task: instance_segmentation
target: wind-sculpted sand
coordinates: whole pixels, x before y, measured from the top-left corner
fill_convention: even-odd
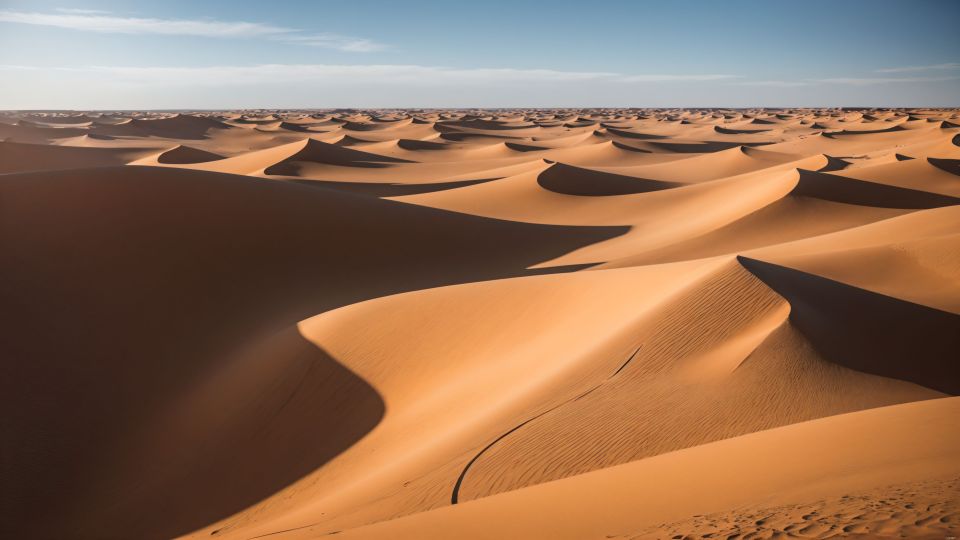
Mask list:
[[[0,535],[12,538],[412,538],[946,538],[960,532],[960,320],[960,110],[684,110],[596,109],[590,110],[115,112],[0,112],[0,344],[4,406]]]

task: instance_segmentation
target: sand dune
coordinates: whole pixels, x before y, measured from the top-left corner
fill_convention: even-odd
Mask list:
[[[544,188],[558,193],[570,195],[590,196],[623,195],[668,189],[677,185],[667,182],[648,180],[571,166],[556,162],[539,174],[537,178],[538,183]]]
[[[800,169],[800,179],[794,191],[796,195],[806,196],[861,206],[873,206],[889,208],[929,208],[954,205],[960,202],[959,198],[918,190],[850,178],[843,180],[828,178],[829,173],[822,173]]]
[[[580,229],[502,222],[437,211],[425,211],[371,197],[210,172],[144,167],[117,167],[5,176],[1,187],[5,208],[4,247],[3,320],[10,332],[4,352],[17,359],[17,385],[3,389],[6,397],[34,405],[14,427],[22,446],[13,457],[19,466],[5,484],[15,486],[21,506],[6,505],[28,515],[56,515],[60,518],[34,530],[43,537],[80,529],[96,536],[184,533],[255,502],[343,449],[322,438],[322,452],[307,444],[299,466],[257,485],[233,474],[237,467],[252,468],[260,455],[267,470],[290,459],[285,449],[271,458],[256,448],[233,452],[235,465],[210,468],[231,443],[220,430],[236,429],[238,438],[286,425],[278,410],[294,416],[295,435],[315,422],[338,421],[337,407],[329,408],[330,417],[300,414],[284,402],[302,375],[280,372],[262,389],[264,396],[250,414],[233,407],[251,398],[248,392],[233,393],[215,382],[224,376],[242,380],[283,361],[299,371],[313,365],[352,377],[334,361],[304,345],[293,325],[312,314],[367,298],[446,284],[530,273],[525,268],[577,246],[619,233],[616,228]],[[223,499],[209,489],[232,494],[216,505],[196,506],[189,497],[167,503],[161,516],[149,510],[172,489]],[[287,337],[279,344],[243,361],[247,350],[278,332]],[[439,274],[421,273],[422,264],[446,266]],[[357,253],[354,242],[363,236],[372,241]],[[357,231],[330,239],[323,230]],[[57,412],[62,402],[76,402],[67,415]],[[73,261],[67,270],[56,263],[59,257]],[[552,247],[543,232],[554,230]],[[306,399],[326,399],[326,390]],[[93,387],[100,387],[95,398],[86,397]],[[182,456],[182,444],[196,449]],[[124,459],[105,463],[101,455]],[[53,484],[61,495],[49,497]]]
[[[0,173],[9,173],[44,170],[57,170],[122,165],[132,162],[154,152],[149,148],[88,148],[65,146],[43,145],[5,141],[0,143]]]
[[[960,390],[960,112],[952,110],[842,110],[585,109],[581,110],[368,110],[175,112],[7,112],[0,115],[0,310],[4,405],[0,536],[15,538],[425,538],[826,538],[847,536],[940,538],[958,534],[960,443],[955,428]]]
[[[895,510],[919,510],[917,519],[910,519],[905,511],[893,523],[881,538],[926,532],[952,535],[955,525],[958,440],[951,427],[960,407],[954,398],[870,410],[803,423],[684,450],[557,482],[341,533],[343,538],[465,538],[518,537],[589,538],[593,537],[634,538],[718,534],[718,515],[745,516],[754,511],[762,515],[732,533],[766,532],[785,537],[790,523],[775,522],[773,508],[795,515],[795,520],[823,524],[805,537],[831,537],[853,524],[858,532],[875,530],[880,523],[858,524],[840,503],[853,498],[893,500]],[[322,531],[308,528],[280,533],[280,538],[317,537]],[[819,510],[804,521],[804,509],[819,503]],[[910,440],[909,446],[889,443]],[[920,506],[925,499],[936,504]]]

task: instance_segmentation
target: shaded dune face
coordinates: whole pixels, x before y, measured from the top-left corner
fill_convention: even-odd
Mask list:
[[[791,306],[791,321],[827,359],[855,370],[913,382],[952,395],[960,395],[960,364],[943,361],[960,350],[960,315],[878,294],[818,276],[745,257],[738,257],[741,264],[787,300]],[[842,329],[843,335],[836,335],[837,329]]]
[[[314,164],[340,165],[358,167],[385,167],[387,163],[404,161],[398,159],[333,145],[314,140],[309,138],[303,148],[298,152],[277,163],[270,166],[265,170],[266,174],[277,175],[296,175],[305,165]]]
[[[7,398],[29,404],[6,433],[19,443],[6,458],[17,464],[4,487],[17,495],[14,508],[35,516],[59,516],[52,531],[88,530],[94,537],[124,531],[139,536],[165,537],[188,532],[247,507],[323,464],[375,426],[384,408],[375,390],[297,333],[295,323],[309,315],[370,297],[455,282],[524,274],[526,267],[582,244],[618,234],[616,228],[584,229],[506,223],[437,211],[418,212],[398,203],[315,188],[205,172],[129,167],[4,176],[3,282]],[[243,392],[219,384],[228,377],[246,381]],[[420,272],[424,265],[447,267],[442,273]],[[171,492],[194,495],[170,499]],[[328,237],[333,229],[345,236]]]
[[[960,198],[922,191],[908,189],[891,185],[880,184],[854,179],[839,180],[835,177],[826,177],[821,173],[800,169],[800,181],[794,191],[795,195],[808,196],[849,204],[891,208],[908,208],[912,209],[931,208],[954,205],[960,203]]]
[[[960,127],[960,112],[949,110],[692,110],[588,109],[492,111],[248,111],[193,113],[0,113],[0,394],[4,400],[0,536],[30,538],[315,538],[334,533],[349,538],[644,538],[753,533],[822,538],[836,532],[885,535],[955,535],[960,439],[948,432],[960,393]]]
[[[220,155],[182,145],[178,146],[161,154],[157,158],[157,162],[164,164],[186,164],[206,162],[222,159]]]
[[[668,189],[677,185],[666,182],[637,178],[575,167],[556,162],[538,175],[537,181],[543,188],[559,193],[578,196],[596,196],[623,195]]]

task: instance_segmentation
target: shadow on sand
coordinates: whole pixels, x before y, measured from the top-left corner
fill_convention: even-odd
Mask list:
[[[960,362],[956,361],[960,345],[960,315],[947,312],[876,293],[811,274],[750,258],[738,256],[740,263],[789,302],[791,307],[790,320],[826,359],[857,371],[908,381],[951,395],[960,394]]]

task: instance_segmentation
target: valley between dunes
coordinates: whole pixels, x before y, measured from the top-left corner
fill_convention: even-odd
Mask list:
[[[594,109],[586,110],[385,110],[170,112],[0,112],[0,345],[4,407],[0,535],[6,538],[418,539],[437,538],[943,538],[960,534],[960,322],[960,111],[877,109]]]

